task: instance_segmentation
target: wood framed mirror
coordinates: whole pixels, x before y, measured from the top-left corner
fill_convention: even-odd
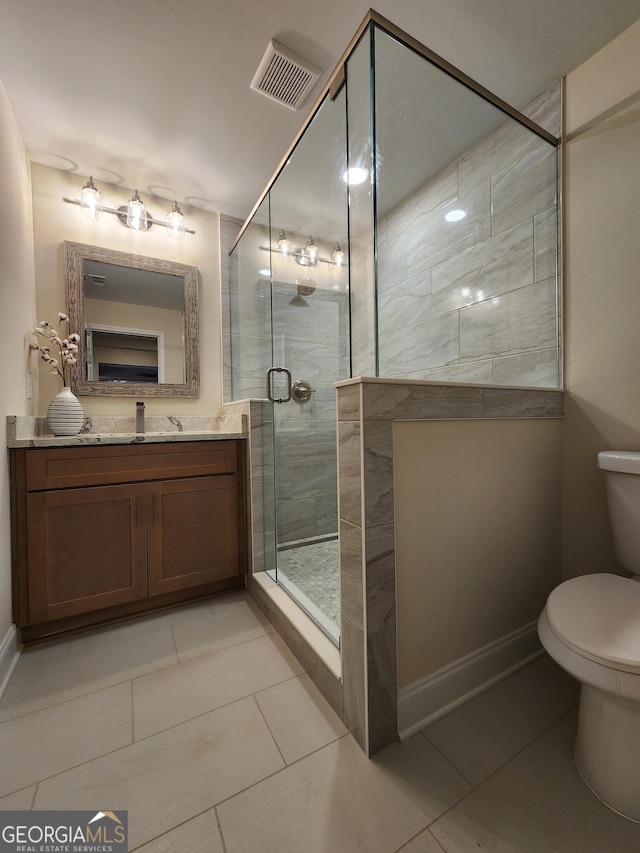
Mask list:
[[[68,241],[64,243],[66,300],[70,332],[77,332],[81,338],[77,363],[71,366],[71,387],[77,395],[156,397],[197,397],[199,389],[198,271],[197,267]]]

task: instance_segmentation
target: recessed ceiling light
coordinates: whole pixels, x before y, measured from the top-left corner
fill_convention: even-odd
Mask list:
[[[342,175],[342,178],[344,182],[350,185],[357,185],[366,181],[369,173],[367,169],[362,167],[352,167],[345,170]]]
[[[456,209],[448,212],[445,216],[446,221],[451,222],[456,222],[461,220],[466,217],[466,211],[460,209]]]

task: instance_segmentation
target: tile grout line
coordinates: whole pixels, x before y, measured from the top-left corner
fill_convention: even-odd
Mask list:
[[[285,767],[287,767],[288,763],[273,732],[259,703],[257,699],[256,692],[252,696],[259,713],[264,722],[266,727],[283,762]]]
[[[477,787],[452,761],[434,742],[433,743],[423,729],[419,733],[438,753],[456,773],[462,777],[474,790]]]
[[[226,841],[225,840],[220,817],[218,810],[217,805],[214,805],[213,808],[216,818],[217,825],[220,839],[222,844],[223,853],[228,853]]]
[[[407,846],[424,834],[425,832],[429,834],[429,836],[443,853],[447,853],[446,849],[442,846],[438,840],[432,832],[428,825],[413,836],[399,848],[398,847],[394,853],[400,853],[407,848]]]
[[[134,688],[133,679],[131,679],[131,686],[130,690],[131,702],[131,743],[135,743],[135,711],[134,692]]]
[[[180,654],[178,648],[173,625],[170,625],[169,628],[173,644],[176,657],[179,665],[181,663],[180,658]]]

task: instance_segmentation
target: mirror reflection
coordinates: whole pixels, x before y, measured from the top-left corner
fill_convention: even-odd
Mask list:
[[[185,383],[184,322],[184,277],[146,270],[136,269],[85,259],[83,263],[83,280],[85,315],[85,348],[86,377],[88,381],[139,382],[161,384],[170,383],[181,384]]]
[[[72,325],[83,333],[80,357],[72,381],[76,393],[127,396],[198,396],[197,268],[186,265],[74,243],[65,243],[67,271],[67,306]]]

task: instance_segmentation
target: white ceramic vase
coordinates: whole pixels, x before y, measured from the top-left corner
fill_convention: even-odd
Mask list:
[[[84,425],[84,413],[80,402],[69,387],[65,386],[60,391],[50,402],[47,413],[47,423],[52,433],[57,436],[68,436],[78,434]]]

